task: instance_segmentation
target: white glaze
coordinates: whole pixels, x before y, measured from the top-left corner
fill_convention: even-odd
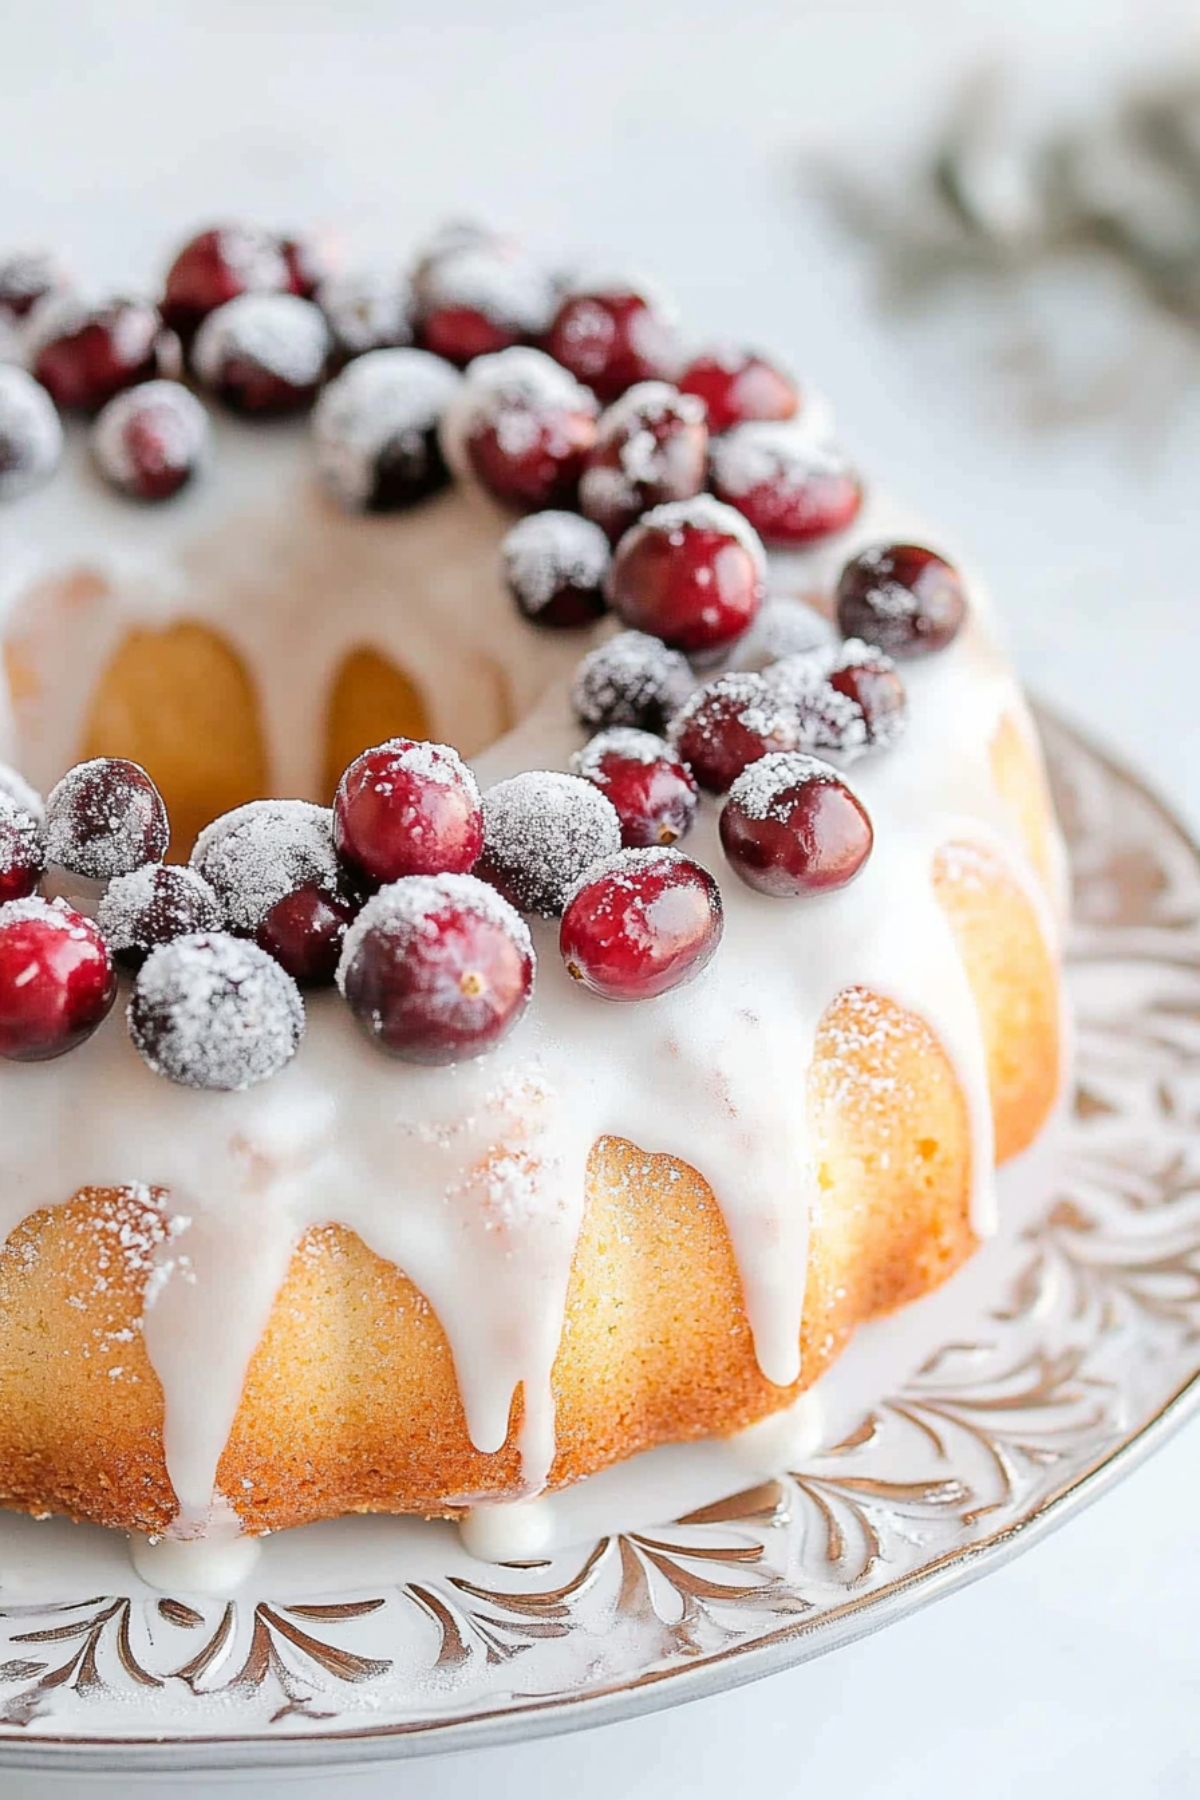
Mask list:
[[[473,1443],[484,1452],[503,1446],[515,1386],[524,1383],[523,1475],[527,1496],[543,1487],[555,1449],[551,1376],[592,1144],[608,1133],[688,1161],[711,1183],[731,1233],[761,1369],[781,1386],[796,1379],[813,1178],[802,1098],[817,1023],[840,991],[857,984],[923,1014],[953,1058],[973,1122],[973,1221],[982,1233],[994,1223],[991,1117],[979,1023],[953,936],[929,879],[938,848],[957,839],[998,846],[1033,894],[1038,890],[989,772],[989,742],[1003,713],[1025,720],[1015,683],[990,638],[977,586],[968,627],[945,654],[906,669],[912,713],[905,741],[854,770],[877,834],[865,874],[843,894],[794,906],[751,893],[730,874],[720,851],[711,803],[685,847],[719,877],[726,904],[726,937],[716,961],[696,984],[642,1007],[613,1006],[582,993],[560,967],[553,928],[535,924],[540,979],[530,1014],[494,1056],[446,1071],[399,1065],[369,1047],[335,994],[315,998],[301,1053],[277,1078],[245,1094],[194,1093],[154,1077],[132,1048],[119,1010],[84,1050],[52,1066],[0,1068],[6,1151],[0,1241],[29,1213],[93,1184],[165,1188],[169,1226],[157,1250],[144,1321],[146,1347],[165,1390],[167,1466],[181,1506],[174,1534],[195,1537],[229,1509],[213,1485],[248,1365],[297,1242],[309,1226],[338,1219],[411,1276],[449,1336]],[[213,475],[174,507],[149,514],[105,495],[76,459],[75,475],[5,511],[0,593],[45,685],[15,733],[21,766],[44,787],[72,761],[91,682],[131,625],[200,617],[232,642],[258,677],[276,792],[314,795],[320,772],[319,720],[336,668],[357,645],[376,645],[409,671],[430,698],[436,732],[472,752],[522,718],[476,765],[484,784],[533,766],[565,769],[582,738],[566,702],[570,672],[592,635],[540,633],[521,620],[502,589],[498,549],[508,518],[476,491],[450,493],[399,519],[346,519],[314,490],[307,441],[295,429],[221,427]],[[912,521],[875,502],[854,530],[814,555],[771,559],[775,591],[811,594],[863,543],[912,533]],[[479,1540],[497,1543],[490,1514]]]

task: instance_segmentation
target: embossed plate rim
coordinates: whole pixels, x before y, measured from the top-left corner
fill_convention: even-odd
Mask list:
[[[808,1617],[802,1613],[759,1634],[704,1651],[682,1666],[651,1667],[588,1693],[507,1698],[500,1707],[444,1716],[277,1737],[255,1729],[234,1735],[153,1735],[92,1737],[51,1733],[0,1738],[0,1767],[56,1773],[137,1775],[365,1767],[383,1762],[462,1749],[479,1748],[622,1720],[747,1684],[867,1635],[982,1577],[1047,1536],[1128,1475],[1200,1409],[1199,1369],[1149,1415],[1085,1466],[987,1536],[948,1548],[930,1562]],[[1110,780],[1133,791],[1199,866],[1200,849],[1189,827],[1125,764],[1056,714],[1045,713],[1046,724]]]

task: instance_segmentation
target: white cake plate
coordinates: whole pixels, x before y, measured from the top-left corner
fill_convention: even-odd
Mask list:
[[[655,1452],[630,1479],[598,1477],[573,1506],[577,1544],[538,1564],[494,1566],[470,1560],[451,1528],[372,1518],[282,1534],[234,1600],[158,1594],[140,1584],[113,1534],[11,1518],[0,1528],[0,1768],[117,1775],[352,1766],[600,1723],[730,1687],[838,1647],[999,1566],[1118,1480],[1200,1404],[1200,851],[1138,780],[1054,720],[1042,720],[1055,787],[1071,849],[1076,908],[1069,977],[1077,1024],[1076,1086],[1051,1149],[1004,1178],[1004,1229],[946,1289],[860,1336],[821,1387],[824,1444],[786,1473],[713,1500],[713,1465],[695,1452]],[[709,1504],[678,1504],[707,1485]]]

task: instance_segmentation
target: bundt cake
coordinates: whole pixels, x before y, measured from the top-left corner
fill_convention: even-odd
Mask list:
[[[642,283],[556,282],[509,242],[468,228],[443,233],[402,281],[329,273],[310,244],[231,227],[195,237],[173,262],[159,302],[84,303],[48,257],[0,260],[0,613],[5,673],[0,740],[0,1503],[178,1540],[254,1534],[357,1511],[450,1515],[564,1486],[650,1446],[735,1432],[788,1406],[829,1368],[855,1329],[943,1282],[994,1227],[993,1170],[1038,1135],[1060,1090],[1061,854],[1032,726],[975,580],[865,483],[835,442],[827,408],[765,355],[687,349],[669,308]]]

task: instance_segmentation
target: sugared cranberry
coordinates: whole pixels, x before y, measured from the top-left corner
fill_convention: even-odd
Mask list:
[[[134,1044],[151,1070],[183,1086],[216,1091],[242,1091],[280,1072],[293,1057],[305,1030],[304,1004],[294,981],[274,959],[253,943],[218,932],[190,934],[153,950],[137,976],[128,1007],[128,1023]]]
[[[801,741],[799,721],[793,703],[775,693],[761,674],[732,672],[712,680],[696,691],[671,722],[670,737],[676,751],[702,787],[713,793],[724,793],[747,767],[769,753],[796,749]]]
[[[357,911],[350,899],[329,895],[317,883],[309,883],[280,899],[269,909],[257,931],[256,942],[290,974],[300,986],[328,986],[333,982],[341,956],[345,935]]]
[[[111,956],[94,923],[60,903],[31,897],[0,906],[0,1058],[34,1063],[59,1057],[88,1039],[103,1021],[115,1000],[117,984]]]
[[[696,814],[698,792],[695,780],[664,739],[637,729],[616,726],[600,733],[572,758],[572,771],[595,784],[615,808],[621,822],[622,845],[626,848],[673,844],[690,830]]]
[[[461,381],[448,364],[424,351],[401,348],[373,350],[355,359],[323,391],[312,416],[319,475],[326,490],[347,510],[380,512],[402,510],[438,492],[450,479],[439,441],[439,423]]]
[[[0,791],[0,903],[25,898],[35,892],[45,867],[45,852],[42,828],[36,816],[20,805],[6,793]]]
[[[76,766],[65,775],[48,796],[46,814],[46,862],[89,880],[106,881],[163,858],[170,839],[168,816],[161,796],[145,769],[125,758],[98,758]]]
[[[744,515],[767,544],[783,547],[807,544],[848,527],[862,506],[862,484],[838,447],[799,425],[767,423],[743,425],[714,440],[709,459],[714,492]]]
[[[192,362],[198,379],[232,409],[247,415],[286,415],[308,407],[321,383],[331,346],[328,328],[320,310],[314,304],[289,293],[246,293],[210,314],[201,325],[193,345]]]
[[[863,805],[832,766],[804,754],[786,753],[767,756],[746,770],[731,789],[720,816],[720,835],[725,852],[742,881],[758,891],[778,898],[822,893],[845,886],[861,872],[873,845],[873,829]]]
[[[522,1017],[532,992],[535,962],[529,931],[517,912],[489,886],[469,875],[410,876],[387,887],[369,901],[347,935],[338,976],[340,989],[366,1033],[384,1049],[409,1062],[442,1066],[492,1049]]]
[[[694,979],[714,956],[723,932],[723,909],[718,885],[708,871],[675,850],[660,848],[625,850],[596,869],[570,896],[560,927],[560,949],[569,974],[593,993],[610,1000],[629,1001],[651,999]]]
[[[750,421],[784,421],[796,416],[801,401],[795,382],[778,366],[754,352],[738,348],[709,351],[693,359],[679,378],[679,389],[704,401],[711,433],[718,434]]]
[[[966,599],[961,577],[952,564],[930,549],[910,544],[890,544],[869,548],[852,559],[844,568],[837,586],[837,617],[845,636],[865,640],[899,661],[942,650],[954,639],[966,616]]]
[[[153,949],[189,934],[218,930],[222,922],[222,909],[212,886],[193,869],[181,865],[153,864],[112,880],[99,903],[95,920],[118,965],[134,973]]]
[[[0,319],[16,321],[26,318],[39,303],[65,286],[66,277],[56,258],[47,251],[0,254]]]
[[[692,655],[716,651],[736,640],[754,620],[763,599],[766,565],[761,543],[739,514],[704,494],[654,509],[623,537],[617,548],[609,580],[609,596],[613,608],[628,626],[657,636],[671,646]]]
[[[407,876],[470,872],[483,847],[483,814],[475,777],[451,746],[398,737],[359,755],[342,776],[334,802],[334,842],[342,862],[357,876],[376,886]]]
[[[149,501],[161,501],[173,496],[193,478],[204,456],[209,438],[208,417],[202,405],[188,389],[175,381],[155,380],[118,395],[103,409],[93,428],[91,450],[104,477],[123,494]]]
[[[790,708],[798,721],[797,748],[838,752],[844,760],[852,760],[865,753],[868,746],[867,724],[855,699],[833,687],[830,677],[835,665],[833,653],[827,649],[785,657],[762,671],[764,680],[778,704]]]
[[[678,346],[673,317],[660,299],[645,290],[631,287],[596,288],[570,292],[559,307],[544,341],[547,352],[608,404],[638,382],[671,378],[678,361]]]
[[[207,315],[246,292],[281,292],[290,288],[292,276],[284,250],[276,236],[237,225],[203,231],[187,243],[178,253],[166,277],[162,307],[163,319],[188,345]]]
[[[316,297],[332,333],[335,361],[339,365],[378,349],[407,347],[412,342],[412,295],[402,279],[370,271],[357,271],[323,280]]]
[[[483,795],[484,847],[476,871],[520,910],[553,917],[561,913],[568,893],[596,860],[620,849],[621,824],[613,804],[587,781],[571,774],[531,770],[497,783]]]
[[[327,241],[318,235],[286,236],[279,241],[279,248],[286,267],[288,291],[304,299],[313,300],[324,283],[332,277],[336,260]]]
[[[607,640],[582,659],[575,673],[571,695],[573,709],[580,722],[593,731],[611,726],[629,726],[661,734],[696,685],[688,662],[680,652],[668,648],[659,638],[642,632],[626,630]]]
[[[0,500],[15,499],[36,487],[55,471],[61,454],[63,435],[58,414],[47,392],[23,368],[0,362]]]
[[[518,347],[474,362],[444,420],[443,443],[451,463],[460,462],[500,501],[523,511],[573,505],[584,460],[595,439],[597,406],[594,397],[540,351]]]
[[[632,388],[601,416],[595,445],[589,453],[579,488],[580,508],[615,541],[648,510],[668,502],[688,499],[700,493],[706,483],[708,434],[702,402],[662,382],[644,382]]]
[[[68,299],[61,306],[55,301],[36,320],[33,373],[61,409],[96,413],[117,393],[153,376],[157,372],[161,322],[157,309],[146,303],[120,299],[91,311]]]
[[[891,659],[873,645],[864,644],[859,639],[848,639],[841,648],[837,665],[828,679],[831,687],[854,702],[863,716],[867,743],[872,749],[891,745],[902,733],[907,719],[907,699],[904,685]]]
[[[548,275],[515,246],[503,240],[484,236],[446,247],[424,260],[417,285],[417,336],[422,346],[462,368],[481,355],[493,354],[541,335],[550,323],[558,295]]]
[[[525,517],[508,532],[501,547],[506,583],[522,615],[536,625],[553,629],[577,629],[590,624],[607,610],[605,583],[611,559],[607,538],[600,527],[572,512],[548,510]]]
[[[191,854],[191,866],[212,886],[221,907],[223,924],[231,931],[247,937],[257,937],[273,907],[309,885],[318,889],[332,902],[343,897],[343,877],[334,847],[332,811],[310,802],[295,800],[265,800],[248,803],[218,818],[202,831]]]

